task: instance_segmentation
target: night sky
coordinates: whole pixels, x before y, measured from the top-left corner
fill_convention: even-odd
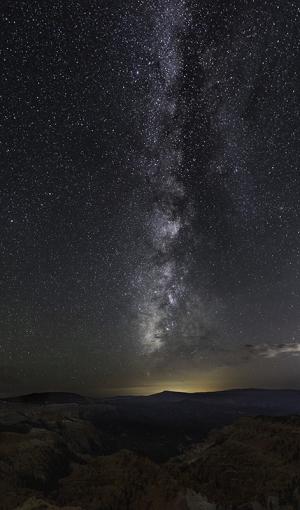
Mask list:
[[[0,112],[1,171],[0,199],[1,221],[0,252],[0,395],[52,390],[73,391],[94,395],[158,392],[164,389],[196,391],[243,387],[300,387],[300,280],[299,67],[300,3],[289,0],[1,0],[1,69]]]

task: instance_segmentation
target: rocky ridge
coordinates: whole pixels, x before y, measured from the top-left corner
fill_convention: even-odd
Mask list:
[[[204,440],[185,448],[181,454],[160,462],[155,461],[138,448],[128,450],[126,434],[119,433],[117,442],[104,428],[94,422],[95,408],[89,402],[83,412],[80,403],[48,404],[29,406],[19,402],[0,406],[0,510],[97,510],[300,510],[300,416],[268,417],[242,417],[231,425],[210,432]],[[109,410],[100,402],[102,416],[114,412],[108,405]]]

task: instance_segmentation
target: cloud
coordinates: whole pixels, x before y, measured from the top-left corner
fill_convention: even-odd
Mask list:
[[[223,347],[216,333],[213,329],[203,327],[202,331],[199,331],[197,335],[180,335],[176,336],[170,335],[170,338],[163,336],[158,339],[161,343],[160,349],[147,355],[147,365],[151,373],[169,373],[170,370],[177,373],[190,373],[191,371],[202,370],[206,371],[211,369],[240,366],[241,364],[254,362],[259,359],[269,360],[281,357],[295,357],[300,356],[300,343],[266,344],[268,343],[239,345],[238,347],[228,346]]]
[[[266,358],[274,358],[283,355],[300,356],[300,343],[284,343],[282,344],[277,344],[271,345],[267,344],[255,345],[249,344],[245,346],[248,353],[254,357],[256,356]]]

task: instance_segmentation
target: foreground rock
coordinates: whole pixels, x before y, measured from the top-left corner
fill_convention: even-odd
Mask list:
[[[86,407],[83,414],[79,407],[49,405],[23,408],[18,405],[0,410],[0,510],[176,510],[300,510],[300,417],[272,417],[242,418],[234,424],[209,434],[205,440],[188,449],[181,455],[159,464],[138,450],[134,452],[127,449],[128,438],[120,429],[116,442],[89,418],[89,413],[93,416],[94,410]],[[116,453],[111,453],[111,445],[118,446]],[[149,441],[147,428],[145,430],[145,441]],[[137,444],[141,444],[144,438],[140,435]]]
[[[33,498],[28,499],[24,504],[16,509],[17,510],[83,510],[79,507],[58,507],[53,505],[49,503],[44,500],[33,497]]]
[[[210,501],[216,503],[218,510],[235,508],[261,510],[265,509],[272,510],[282,509],[287,510],[300,510],[300,417],[270,418],[262,417],[260,418],[243,418],[233,425],[225,428],[222,431],[210,434],[206,441],[187,452],[181,457],[170,462],[169,467],[174,477],[185,487],[190,487],[197,493],[201,493]]]
[[[86,509],[96,510],[100,508],[117,510],[130,509],[134,510],[147,509],[168,510],[186,508],[183,504],[184,499],[178,490],[177,481],[169,474],[167,470],[144,457],[139,456],[128,451],[122,451],[113,455],[92,459],[88,464],[75,466],[70,475],[61,481],[58,493],[58,502],[63,505],[70,504],[75,505],[77,501]]]

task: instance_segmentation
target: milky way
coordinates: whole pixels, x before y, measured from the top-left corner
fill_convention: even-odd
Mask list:
[[[106,393],[149,392],[164,389],[209,389],[251,385],[300,387],[299,372],[300,321],[300,218],[298,69],[299,55],[299,6],[292,0],[153,0],[52,2],[3,0],[1,7],[1,37],[2,89],[0,107],[2,164],[0,200],[1,222],[0,393],[65,389],[95,394]]]
[[[146,352],[150,353],[160,349],[176,328],[176,314],[180,301],[184,298],[185,290],[184,273],[186,268],[182,261],[176,259],[175,255],[176,249],[182,238],[182,230],[188,226],[189,218],[186,203],[186,191],[178,178],[182,168],[181,126],[178,117],[178,84],[182,70],[182,57],[180,47],[180,36],[186,28],[187,20],[186,8],[183,1],[170,0],[157,5],[154,14],[154,28],[152,36],[152,47],[153,57],[157,63],[157,71],[151,75],[150,84],[151,89],[145,128],[145,147],[148,153],[146,168],[141,167],[141,171],[146,171],[155,200],[148,221],[150,250],[148,258],[142,266],[138,278],[144,294],[138,306],[141,342]]]

